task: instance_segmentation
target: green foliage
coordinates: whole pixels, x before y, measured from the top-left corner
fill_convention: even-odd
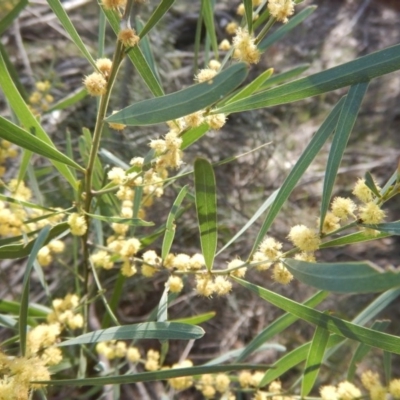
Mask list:
[[[0,398],[17,399],[29,399],[40,386],[112,386],[115,400],[122,398],[119,385],[165,380],[164,398],[180,398],[178,392],[194,386],[207,398],[247,393],[258,399],[279,396],[317,396],[322,369],[332,368],[331,357],[345,345],[351,357],[339,378],[357,382],[357,365],[368,360],[372,348],[380,350],[387,387],[392,381],[392,366],[400,353],[400,337],[385,332],[389,322],[375,319],[400,295],[400,272],[376,267],[373,260],[324,262],[324,249],[370,242],[400,234],[400,221],[390,221],[382,207],[400,192],[399,170],[395,169],[381,189],[369,171],[363,171],[364,179],[358,181],[353,192],[355,200],[333,196],[348,189],[338,187],[338,174],[371,80],[400,69],[400,44],[329,69],[298,78],[310,66],[302,64],[274,76],[274,66],[249,72],[264,52],[308,18],[317,8],[309,5],[293,15],[297,1],[285,1],[286,15],[279,14],[273,3],[243,0],[244,15],[230,50],[221,50],[215,17],[218,1],[199,1],[199,15],[194,46],[193,65],[197,82],[173,92],[167,85],[164,62],[152,39],[176,2],[163,0],[138,16],[139,2],[128,0],[126,5],[99,2],[99,34],[97,54],[104,58],[109,25],[115,33],[112,60],[96,60],[60,0],[49,0],[49,8],[75,47],[93,69],[81,87],[43,109],[35,108],[35,97],[52,99],[47,82],[36,81],[36,91],[30,96],[4,44],[0,45],[0,86],[9,110],[7,116],[0,116],[2,192],[0,196],[0,260],[25,259],[15,297],[0,300],[0,326],[10,333],[0,352]],[[201,140],[214,150],[217,142],[208,132],[221,130],[229,114],[291,103],[346,87],[350,87],[331,109],[298,158],[288,160],[293,165],[275,191],[264,196],[264,183],[260,181],[261,204],[250,210],[251,217],[228,238],[216,216],[225,212],[216,199],[224,189],[216,179],[216,168],[260,150],[267,142],[240,155],[232,154],[213,164],[198,150],[183,162],[182,153]],[[286,312],[256,332],[249,332],[242,347],[227,350],[199,365],[192,365],[190,347],[208,331],[200,323],[221,324],[220,310],[208,311],[184,306],[190,312],[179,314],[174,306],[185,300],[189,306],[191,287],[206,298],[231,294],[227,303],[237,313],[233,326],[244,321],[240,307],[243,300],[236,296],[232,284],[237,282],[239,289]],[[284,245],[273,238],[273,226],[311,165],[329,145],[320,204],[318,229],[307,228],[301,221],[290,230]],[[99,96],[93,130],[82,126],[77,132],[62,132],[66,149],[50,133],[44,115],[75,106],[88,94]],[[115,85],[124,61],[132,63],[135,74],[154,95],[135,101],[114,113],[111,107],[120,100]],[[335,309],[326,312],[315,309],[334,292],[350,295],[380,293],[350,322]],[[308,342],[285,347],[269,341],[281,338],[300,320],[315,326],[314,335]],[[318,291],[302,303],[277,293],[279,284],[290,284],[292,278]],[[104,140],[109,138],[128,139],[135,157],[128,161],[111,148],[100,149]],[[0,33],[4,33],[28,3],[23,0],[0,12]],[[261,350],[272,349],[286,352],[271,365],[241,363]],[[138,319],[122,325],[125,303],[134,308],[142,301],[146,310]],[[270,289],[251,282],[255,275],[270,268],[275,285]],[[181,227],[194,217],[196,213],[199,238],[186,240]],[[164,123],[168,126],[166,135],[160,126],[154,127],[148,150],[143,151],[141,140],[150,133],[142,127]],[[16,145],[22,150],[16,171],[6,171],[7,159],[16,157]],[[58,209],[53,180],[68,188],[57,194],[69,205]],[[41,305],[32,295],[33,272],[37,277]],[[234,246],[249,257],[243,261],[226,251]],[[283,392],[270,386],[267,391],[262,388],[275,380],[283,380]],[[108,369],[99,376],[91,366],[100,360]],[[92,398],[101,392],[83,388],[79,396]],[[284,380],[289,370],[296,380],[291,388]],[[250,250],[242,241],[246,236],[253,237]],[[184,351],[174,342],[179,340],[189,342]],[[290,20],[270,33],[271,28],[286,18]],[[62,268],[60,275],[46,267],[56,265]],[[14,278],[5,276],[7,286],[15,285]],[[216,378],[228,383],[221,390]],[[108,128],[126,133],[110,134]],[[200,41],[205,27],[205,46]],[[3,395],[6,386],[13,390]]]

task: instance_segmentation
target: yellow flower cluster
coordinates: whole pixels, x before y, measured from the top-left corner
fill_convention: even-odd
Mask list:
[[[238,380],[241,387],[244,388],[254,387],[258,387],[264,375],[265,374],[260,371],[256,371],[252,373],[252,372],[246,370],[241,372],[238,376]]]
[[[8,159],[12,159],[17,157],[18,153],[18,152],[16,148],[12,146],[12,143],[7,141],[1,138],[0,143],[0,177],[3,177],[6,171],[6,164]]]
[[[85,216],[78,213],[73,213],[71,214],[70,214],[67,221],[70,227],[71,234],[75,236],[82,236],[86,233],[87,229],[87,225],[86,221]]]
[[[236,31],[236,33],[233,39],[233,44],[234,50],[233,57],[239,61],[243,61],[250,64],[255,64],[259,62],[260,58],[260,53],[255,43],[255,39],[247,30],[240,27]]]
[[[221,394],[226,398],[230,398],[231,394],[229,391],[230,380],[229,375],[222,373],[216,375],[208,374],[202,375],[199,380],[196,384],[196,389],[202,392],[203,396],[207,399],[211,399],[214,398],[217,392]]]
[[[256,393],[253,399],[256,400],[291,400],[294,398],[293,397],[281,395],[282,391],[281,382],[277,381],[272,381],[268,388],[268,392],[266,392],[259,390]]]
[[[79,297],[74,294],[67,294],[64,299],[54,299],[52,302],[53,311],[47,316],[47,320],[49,324],[59,323],[62,327],[66,326],[72,330],[77,329],[82,327],[84,323],[82,314],[74,312],[79,305]]]
[[[279,21],[286,23],[288,22],[288,17],[294,14],[294,8],[295,4],[293,0],[269,0],[268,3],[268,9],[271,15]]]
[[[46,365],[55,365],[62,361],[62,353],[60,349],[54,346],[61,332],[61,326],[57,323],[50,324],[41,324],[31,329],[27,335],[27,357],[38,357]]]
[[[184,390],[192,386],[193,384],[193,377],[191,376],[185,376],[183,377],[178,377],[169,379],[168,381],[172,388],[179,391]],[[172,365],[171,369],[184,368],[188,368],[193,366],[193,365],[192,361],[187,359],[180,362]]]
[[[101,3],[104,8],[108,10],[122,8],[126,6],[126,0],[101,0]]]
[[[160,363],[159,365],[160,359],[160,353],[157,351],[150,349],[147,353],[147,357],[145,362],[144,367],[147,371],[155,371],[159,369],[160,367]]]
[[[135,30],[131,28],[124,28],[126,29],[121,29],[119,33],[118,34],[118,40],[126,47],[133,47],[139,43],[140,39],[141,38],[137,35]]]
[[[0,201],[0,236],[17,236],[40,229],[47,225],[53,225],[59,222],[63,217],[63,213],[56,213],[44,219],[45,211],[36,209],[34,210],[28,208],[18,203]],[[25,186],[24,182],[16,179],[12,179],[7,186],[8,194],[12,199],[23,201],[29,201],[32,196],[31,190]],[[31,219],[39,219],[35,222],[24,222]]]
[[[39,251],[37,255],[37,259],[39,264],[43,267],[47,267],[53,260],[53,254],[57,254],[63,252],[65,248],[65,243],[60,240],[53,240],[47,245],[42,247]]]
[[[110,75],[112,67],[112,61],[106,58],[102,58],[97,60],[96,61],[96,66],[99,72],[94,72],[84,78],[83,83],[87,90],[90,96],[101,96],[105,94],[107,90],[107,85],[108,79]]]
[[[30,397],[33,390],[41,388],[47,385],[35,384],[29,383],[32,381],[50,380],[50,374],[42,359],[35,357],[31,358],[23,357],[9,357],[0,351],[0,398],[6,400],[28,400]]]
[[[330,385],[324,386],[320,389],[320,393],[322,400],[352,400],[360,398],[362,394],[360,390],[352,383],[347,381],[344,381],[339,383],[337,387]]]
[[[133,346],[127,347],[126,343],[122,341],[110,340],[112,341],[106,341],[97,343],[96,348],[96,352],[109,360],[113,360],[113,359],[126,357],[129,362],[136,363],[140,361],[141,357],[139,349]]]
[[[46,80],[47,81],[39,81],[35,83],[36,90],[31,94],[29,98],[29,102],[33,112],[39,115],[41,111],[48,111],[50,104],[54,102],[54,98],[49,92],[51,88],[50,82]]]
[[[361,380],[364,387],[368,390],[371,400],[386,400],[388,393],[395,399],[400,399],[400,379],[395,379],[391,380],[388,387],[382,385],[378,374],[368,370],[361,375]]]
[[[116,358],[122,358],[126,356],[127,354],[127,346],[125,342],[121,341],[118,341],[112,340],[110,341],[106,341],[97,343],[96,348],[97,353],[104,356],[106,358],[110,360],[112,360]]]

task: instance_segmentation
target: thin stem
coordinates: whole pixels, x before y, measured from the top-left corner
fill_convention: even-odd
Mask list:
[[[268,21],[259,34],[258,34],[256,39],[255,40],[255,44],[259,44],[274,24],[276,22],[276,18],[272,17],[270,17]]]

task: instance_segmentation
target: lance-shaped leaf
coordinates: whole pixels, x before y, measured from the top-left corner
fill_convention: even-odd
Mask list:
[[[374,225],[370,224],[364,224],[363,226],[385,233],[392,235],[400,235],[400,221],[396,221],[396,222],[377,224]]]
[[[206,134],[209,129],[209,125],[206,123],[204,123],[200,125],[200,126],[192,128],[182,134],[182,141],[181,150],[184,150],[190,146]]]
[[[314,385],[318,375],[330,334],[328,330],[327,330],[322,327],[318,326],[315,331],[311,344],[307,358],[302,382],[301,393],[302,398],[306,397],[311,391]]]
[[[259,45],[258,47],[261,51],[265,51],[265,50],[288,34],[292,30],[306,19],[310,15],[316,10],[317,6],[310,6],[305,8],[300,12],[293,17],[289,19],[289,22],[283,25],[274,32],[266,37]]]
[[[217,243],[217,210],[216,187],[214,172],[211,164],[205,159],[198,158],[194,164],[195,192],[196,205],[200,234],[201,246],[206,265],[209,271],[212,269]]]
[[[116,122],[131,126],[142,125],[150,125],[168,121],[185,116],[210,106],[214,103],[222,98],[240,85],[247,75],[247,66],[243,63],[238,63],[219,73],[212,79],[205,82],[194,85],[180,91],[153,99],[149,99],[135,104],[121,110],[106,119],[107,122]]]
[[[262,331],[250,341],[250,342],[243,350],[240,355],[235,361],[239,362],[243,360],[266,342],[276,335],[280,333],[286,329],[299,319],[291,314],[287,313],[276,319],[270,324]],[[324,291],[320,291],[303,303],[310,307],[315,307],[327,297],[329,293]]]
[[[259,286],[250,283],[238,278],[232,278],[237,282],[255,293],[260,297],[272,304],[302,319],[315,325],[320,326],[332,332],[344,337],[382,349],[396,354],[400,354],[400,337],[379,332],[374,331],[346,321],[336,317],[319,312],[273,292]]]
[[[82,40],[68,16],[61,3],[59,0],[48,0],[47,2],[55,14],[75,45],[80,50],[82,54],[95,69],[97,69],[95,62],[93,58],[87,49]]]
[[[214,17],[214,2],[207,0],[201,0],[201,11],[207,34],[211,43],[212,48],[214,52],[215,58],[218,59],[219,57],[218,46],[218,42],[216,34],[215,24]]]
[[[326,214],[328,210],[334,185],[343,155],[355,122],[363,99],[368,87],[369,82],[364,82],[351,87],[343,105],[334,136],[329,154],[324,181],[320,215],[320,232],[323,232],[323,226]]]
[[[79,170],[83,171],[85,169],[64,154],[35,136],[19,127],[6,119],[0,116],[0,137],[23,148],[50,159],[63,163]]]
[[[253,29],[253,7],[252,0],[243,0],[243,2],[245,10],[245,14],[247,26],[249,33],[252,33]]]
[[[152,14],[148,19],[146,25],[141,29],[139,33],[139,37],[142,38],[157,24],[173,4],[175,0],[162,0]]]
[[[354,379],[357,367],[363,359],[364,359],[371,349],[371,347],[362,343],[360,343],[357,347],[349,364],[348,369],[347,376],[347,380],[351,382]],[[375,321],[371,328],[378,331],[384,332],[389,325],[391,321],[385,320],[383,321]]]
[[[11,107],[22,124],[25,128],[47,144],[55,148],[54,144],[48,135],[44,130],[25,102],[14,83],[8,71],[3,58],[0,53],[0,85]],[[60,173],[70,184],[75,189],[77,189],[78,184],[74,176],[66,165],[57,161],[51,161]]]
[[[266,372],[266,373],[259,386],[263,386],[278,378],[283,374],[306,359],[311,343],[309,342],[297,348],[281,358],[277,362],[273,364],[273,368]],[[394,290],[390,290],[379,296],[360,313],[352,320],[352,323],[360,325],[364,325],[370,321],[396,299],[400,294],[399,288]],[[326,360],[333,354],[346,342],[345,338],[341,336],[333,334],[329,339],[326,347],[330,349],[325,354],[324,360]]]
[[[182,340],[199,339],[204,335],[204,331],[201,327],[175,322],[148,322],[105,329],[96,331],[78,336],[78,337],[61,342],[58,346],[65,346],[92,343],[97,343],[102,341],[117,340],[150,339],[167,340],[171,339]]]
[[[12,23],[17,17],[20,12],[28,5],[28,0],[20,0],[19,2],[11,1],[2,3],[4,4],[4,8],[1,10],[0,15],[0,34],[1,36],[4,32]],[[11,11],[9,7],[13,7],[11,9]],[[4,13],[5,10],[5,15]]]
[[[238,112],[277,105],[296,101],[359,83],[368,81],[374,78],[400,69],[400,44],[379,51],[321,72],[280,86],[272,89],[255,94],[249,97],[230,104],[220,108],[216,108],[212,113],[229,113]]]
[[[334,247],[347,245],[351,244],[364,242],[392,236],[388,233],[380,233],[373,236],[364,231],[360,231],[362,232],[357,232],[322,243],[319,247],[321,249],[330,247]],[[373,229],[377,229],[374,227],[378,225],[372,225],[366,227],[370,227]],[[385,223],[381,225],[386,225]]]
[[[301,178],[306,170],[317,155],[335,128],[344,101],[343,97],[336,105],[313,137],[305,150],[285,180],[280,189],[258,234],[249,257],[254,253],[286,201]]]
[[[276,86],[301,74],[305,71],[310,67],[310,64],[303,64],[284,72],[275,75],[270,78],[257,89],[257,91],[265,90],[273,86]]]
[[[341,293],[366,293],[381,292],[393,288],[400,287],[400,273],[391,271],[385,272],[381,272],[371,264],[367,262],[314,263],[291,259],[285,259],[284,263],[295,278],[311,286],[324,290]]]
[[[152,226],[155,224],[152,222],[145,221],[139,218],[129,218],[115,217],[111,217],[93,214],[87,213],[91,218],[102,221],[110,223],[114,223],[125,224],[132,226]]]
[[[273,73],[273,68],[268,69],[262,73],[249,84],[239,91],[226,101],[226,104],[228,104],[249,96],[259,89],[271,76]]]
[[[30,278],[31,272],[34,265],[34,262],[40,249],[44,246],[50,230],[50,226],[45,226],[39,234],[37,238],[34,242],[28,259],[24,275],[21,301],[21,305],[19,315],[19,324],[20,344],[21,354],[25,356],[26,347],[27,327],[27,323],[29,304]]]
[[[44,381],[33,381],[30,383],[37,383],[35,382],[45,383],[54,386],[95,386],[128,384],[138,382],[142,382],[159,381],[177,377],[201,375],[206,374],[215,374],[224,372],[246,370],[256,370],[261,368],[260,364],[231,364],[229,365],[215,365],[199,366],[184,368],[174,368],[152,372],[137,373],[124,375],[119,375],[102,377],[75,379],[67,379]]]
[[[36,238],[26,244],[23,243],[19,244],[11,244],[5,245],[0,247],[0,259],[17,259],[25,257],[30,255],[36,242]],[[70,228],[67,222],[63,222],[51,228],[43,245],[45,245],[52,239],[58,236]]]
[[[150,90],[154,96],[162,96],[164,93],[163,89],[160,84],[143,54],[139,46],[135,46],[130,48],[127,54],[129,58],[135,67],[145,83]],[[102,10],[105,16],[110,24],[116,35],[118,35],[120,28],[120,19],[117,12],[113,10],[108,10],[103,7]]]
[[[184,186],[179,193],[174,202],[170,212],[167,219],[165,232],[162,247],[161,257],[164,261],[170,251],[175,235],[175,223],[176,215],[181,204],[185,197],[188,192],[188,186]]]

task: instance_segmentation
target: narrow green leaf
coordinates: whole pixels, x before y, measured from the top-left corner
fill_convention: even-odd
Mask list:
[[[77,169],[83,172],[84,168],[56,149],[30,133],[26,131],[4,118],[0,116],[0,137],[23,148],[45,157],[59,162]]]
[[[301,397],[303,398],[307,396],[311,391],[313,387],[318,376],[319,372],[323,359],[325,351],[330,335],[329,331],[319,326],[317,326],[310,346],[305,366],[301,389]]]
[[[197,158],[194,164],[195,196],[196,200],[196,208],[199,225],[201,245],[203,254],[208,271],[212,270],[217,244],[217,207],[216,188],[215,177],[212,165],[206,160],[201,158]]]
[[[205,365],[216,365],[224,363],[236,358],[236,357],[240,356],[241,353],[243,349],[242,348],[238,348],[238,349],[228,351],[214,358],[206,363]],[[271,349],[272,349],[279,352],[283,352],[287,350],[286,347],[276,343],[268,343],[263,345],[256,352]],[[261,370],[261,365],[260,368]]]
[[[396,354],[400,354],[400,337],[378,332],[376,332],[333,316],[327,315],[272,292],[264,288],[257,286],[238,278],[233,279],[239,283],[270,303],[312,324],[320,326],[328,330],[341,336],[379,348]]]
[[[5,16],[3,11],[0,14],[0,37],[4,32],[12,23],[17,17],[22,10],[28,5],[28,0],[12,1],[11,0],[6,3],[2,3],[4,4],[3,9],[5,8],[6,12]],[[11,10],[7,9],[7,5],[10,6],[14,6]]]
[[[311,341],[298,347],[282,357],[276,362],[272,365],[270,370],[267,371],[260,383],[260,386],[264,386],[275,380],[281,376],[286,372],[290,370],[302,362],[306,359],[309,352],[311,345]],[[344,338],[338,335],[330,335],[330,337],[326,347],[328,348],[340,343],[344,341]]]
[[[284,263],[295,278],[308,285],[324,290],[341,293],[371,293],[383,291],[400,286],[400,273],[391,271],[385,272],[378,271],[370,262],[348,262],[326,263],[314,263],[291,259],[285,259]]]
[[[2,57],[7,70],[10,76],[12,81],[16,87],[22,98],[26,101],[29,97],[27,92],[23,84],[21,83],[20,78],[20,74],[19,72],[11,61],[9,57],[9,53],[8,52],[2,43],[0,41],[0,53]]]
[[[310,342],[297,348],[277,361],[265,375],[261,382],[260,386],[263,386],[278,378],[283,374],[306,359],[309,350]],[[367,323],[383,310],[400,295],[400,289],[388,291],[379,296],[351,321],[355,324],[364,325]],[[328,350],[325,355],[325,360],[327,359],[339,349],[346,341],[343,337],[334,334],[329,337],[327,346]]]
[[[126,224],[132,226],[152,226],[155,224],[152,222],[145,221],[139,218],[130,218],[114,217],[110,217],[96,214],[92,214],[88,213],[89,216],[94,219],[110,223],[115,223]]]
[[[162,0],[152,14],[148,19],[146,24],[141,30],[140,28],[139,37],[142,39],[162,18],[173,4],[175,0]]]
[[[189,317],[187,317],[176,319],[170,322],[178,322],[187,324],[196,325],[207,321],[215,317],[216,313],[216,312],[213,311],[211,312],[204,313]]]
[[[374,240],[391,236],[390,234],[386,233],[381,233],[375,236],[362,231],[354,233],[335,239],[326,242],[321,244],[319,248],[322,249],[332,247],[342,246],[356,243],[360,243]],[[379,224],[382,225],[387,225],[385,224]]]
[[[218,43],[215,26],[214,19],[214,2],[207,0],[201,0],[201,11],[207,34],[211,43],[214,54],[215,59],[219,59]]]
[[[47,134],[43,129],[23,99],[13,82],[4,62],[3,58],[0,53],[0,85],[11,107],[20,121],[27,131],[29,131],[47,144],[55,148],[55,146]],[[53,164],[64,178],[65,178],[76,191],[78,184],[70,170],[65,164],[53,160]]]
[[[34,242],[26,265],[22,287],[21,306],[20,305],[19,320],[20,348],[22,356],[25,356],[26,348],[27,326],[27,321],[29,306],[30,277],[31,272],[36,258],[39,251],[45,244],[48,237],[51,228],[47,226],[43,228]]]
[[[371,349],[371,347],[361,342],[357,347],[349,364],[347,374],[347,380],[351,382],[354,379],[357,367],[358,364],[364,359]],[[372,329],[377,331],[384,332],[391,322],[387,320],[385,321],[375,321],[371,328]]]
[[[52,105],[46,112],[47,114],[52,112],[55,110],[62,110],[74,105],[84,98],[88,95],[86,88],[82,87],[77,89],[73,92],[69,94]]]
[[[176,377],[193,376],[207,374],[215,374],[225,372],[245,370],[259,370],[263,365],[243,364],[232,364],[230,365],[222,365],[200,366],[185,368],[176,368],[151,372],[138,373],[126,375],[121,375],[91,378],[75,379],[68,379],[44,381],[32,381],[31,383],[39,383],[55,386],[83,386],[114,385],[127,384],[139,382],[147,382],[165,380]]]
[[[42,305],[34,303],[30,303],[28,309],[28,316],[35,318],[46,318],[51,311],[51,309]],[[20,302],[1,299],[0,302],[0,312],[4,312],[9,314],[16,315],[20,313],[21,307]]]
[[[157,80],[161,87],[161,79],[158,71],[157,64],[154,58],[153,52],[152,52],[150,43],[149,36],[146,36],[140,40],[139,46],[146,61],[148,65],[151,69],[154,76]],[[143,23],[139,17],[136,17],[135,20],[138,31],[140,31],[143,27]]]
[[[164,260],[169,253],[175,236],[175,223],[176,215],[182,202],[186,196],[188,192],[188,187],[186,184],[180,191],[173,204],[170,212],[167,219],[166,226],[162,247],[161,258]]]
[[[182,151],[189,147],[190,146],[202,137],[207,133],[209,129],[209,125],[206,123],[204,123],[199,126],[194,128],[192,128],[185,132],[182,136],[182,142],[181,149]]]
[[[130,48],[127,54],[129,58],[142,78],[143,80],[154,96],[163,96],[164,92],[159,82],[156,77],[155,77],[151,68],[148,64],[139,46],[135,46]],[[120,19],[115,11],[111,10],[107,10],[102,6],[102,11],[110,24],[116,35],[118,35],[120,28]]]
[[[251,354],[262,345],[276,335],[280,333],[290,326],[299,319],[291,314],[287,313],[280,317],[275,320],[256,336],[252,339],[250,343],[246,346],[239,356],[235,361],[240,362],[244,360],[248,356]],[[313,308],[321,302],[327,297],[329,293],[323,291],[319,291],[314,295],[303,303],[305,305]]]
[[[6,201],[6,202],[14,204],[17,204],[24,207],[32,209],[36,209],[44,211],[47,211],[55,213],[59,213],[59,211],[54,209],[49,208],[33,203],[17,199],[14,198],[0,193],[0,200]]]
[[[167,322],[168,320],[168,301],[169,289],[166,285],[165,287],[159,303],[158,305],[157,314],[157,322]]]
[[[254,81],[249,84],[242,89],[236,94],[228,100],[227,100],[225,104],[228,104],[241,99],[249,96],[259,89],[271,76],[273,73],[273,68],[269,68],[258,76]]]
[[[30,255],[36,242],[36,238],[26,244],[11,244],[0,247],[0,259],[16,259],[23,258]],[[46,240],[44,244],[45,245],[52,239],[58,236],[70,228],[67,222],[63,222],[51,228]]]
[[[396,222],[377,224],[371,225],[373,224],[363,224],[364,227],[374,229],[384,233],[386,233],[390,235],[400,235],[400,221],[396,221]]]
[[[358,114],[363,99],[368,87],[369,82],[363,82],[355,85],[351,87],[345,99],[335,132],[328,158],[325,175],[321,202],[320,221],[320,231],[322,233],[325,217],[330,205],[332,192],[343,155]]]
[[[400,69],[400,44],[359,58],[349,62],[295,81],[284,84],[272,89],[255,94],[249,97],[230,104],[220,108],[216,108],[212,113],[229,113],[238,112],[277,105],[296,101],[328,92],[344,87],[367,81]]]
[[[252,0],[243,0],[243,2],[245,10],[245,15],[247,26],[249,33],[252,33],[253,29],[253,9]]]
[[[168,121],[185,116],[205,108],[213,104],[241,84],[247,74],[247,66],[243,63],[238,63],[219,73],[212,80],[194,85],[177,92],[157,98],[145,100],[125,108],[107,118],[106,121],[111,122],[117,122],[132,126],[141,125],[150,125]]]
[[[301,74],[305,71],[310,67],[310,64],[301,64],[299,66],[284,72],[275,75],[270,78],[259,87],[257,91],[265,90],[273,86],[276,86]]]
[[[383,367],[385,380],[386,386],[389,386],[390,382],[392,379],[392,356],[390,352],[384,352],[383,357]]]
[[[258,234],[249,257],[255,252],[281,209],[298,182],[301,178],[306,170],[319,152],[335,128],[339,117],[340,112],[344,102],[343,97],[335,106],[311,140],[307,147],[285,180],[280,189]]]
[[[316,10],[317,6],[310,6],[305,8],[293,17],[289,19],[288,23],[283,25],[274,32],[266,37],[258,46],[261,51],[265,51],[265,50],[288,34],[292,30],[301,23],[307,18]]]
[[[82,54],[88,61],[92,65],[94,69],[98,70],[97,69],[95,62],[93,58],[87,49],[81,38],[77,32],[59,0],[47,0],[48,4],[55,14],[75,45],[80,50]]]
[[[378,189],[370,172],[366,172],[365,175],[365,183],[368,188],[379,198],[381,197],[380,191]]]
[[[58,346],[67,346],[80,344],[95,343],[111,340],[126,340],[151,339],[166,340],[170,339],[181,340],[199,339],[204,335],[204,331],[201,327],[174,322],[148,322],[146,323],[142,323],[116,327],[96,331],[81,335],[75,338],[67,340],[58,344]]]
[[[135,46],[129,50],[128,55],[131,61],[147,86],[155,97],[164,95],[164,91],[158,80],[154,74],[152,70],[142,52],[139,46]]]

